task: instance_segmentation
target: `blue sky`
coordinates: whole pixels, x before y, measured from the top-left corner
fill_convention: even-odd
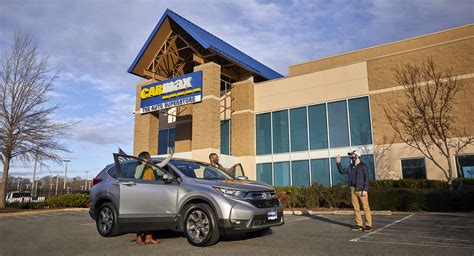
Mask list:
[[[68,138],[61,141],[72,151],[64,156],[72,160],[69,166],[70,176],[85,176],[85,172],[89,170],[89,178],[99,172],[104,166],[112,161],[112,154],[119,146],[127,152],[132,152],[133,130],[134,86],[142,79],[126,72],[164,11],[169,8],[282,74],[286,76],[288,66],[310,60],[459,26],[474,22],[474,3],[470,0],[433,0],[403,1],[391,0],[359,1],[353,0],[319,1],[260,1],[250,0],[228,1],[151,1],[145,0],[125,1],[115,0],[103,1],[79,0],[75,1],[53,0],[1,0],[0,5],[0,50],[3,54],[10,46],[12,33],[19,30],[30,32],[37,41],[43,53],[50,56],[50,68],[59,71],[60,77],[56,82],[51,102],[62,106],[53,118],[60,120],[80,121],[79,125],[72,129]],[[15,162],[10,174],[32,177],[32,163]],[[49,163],[49,168],[43,168],[41,175],[52,175],[64,173],[64,166]]]

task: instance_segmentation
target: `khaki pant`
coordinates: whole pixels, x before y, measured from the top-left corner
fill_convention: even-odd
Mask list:
[[[362,204],[362,206],[365,213],[365,218],[366,226],[371,226],[372,228],[372,218],[368,200],[368,192],[365,196],[361,196],[362,192],[363,191],[356,191],[354,187],[351,187],[351,194],[352,204],[353,206],[356,219],[356,225],[361,226],[362,226],[362,219],[360,211],[360,201]]]

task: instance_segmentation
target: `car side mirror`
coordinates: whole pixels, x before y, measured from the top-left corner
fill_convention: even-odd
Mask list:
[[[163,176],[163,181],[168,184],[169,183],[173,182],[175,179],[175,177],[174,176],[167,173],[166,172]]]
[[[238,180],[248,180],[248,177],[246,176],[239,176],[235,178]]]

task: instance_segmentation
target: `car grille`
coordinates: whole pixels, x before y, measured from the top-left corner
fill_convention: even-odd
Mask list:
[[[246,199],[257,208],[263,208],[278,207],[280,204],[277,196],[275,192],[251,192],[247,195]]]
[[[253,205],[258,208],[263,208],[278,207],[279,205],[279,200],[277,199],[261,200],[254,199],[248,201]]]
[[[279,213],[277,219],[273,220],[268,220],[266,215],[258,215],[254,217],[253,222],[253,226],[260,226],[273,224],[280,223],[282,217]]]

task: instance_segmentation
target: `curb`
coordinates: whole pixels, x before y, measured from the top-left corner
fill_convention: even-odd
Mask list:
[[[90,209],[88,208],[66,208],[62,209],[49,209],[45,210],[25,211],[8,213],[0,213],[0,218],[7,217],[25,216],[34,215],[46,214],[50,213],[67,212],[76,212],[87,211]]]
[[[303,216],[324,215],[345,215],[349,216],[354,215],[353,211],[344,210],[326,211],[318,211],[302,210],[290,211],[292,210],[283,211],[284,216],[285,215],[296,215],[300,216],[305,215]],[[390,216],[392,215],[392,211],[373,211],[371,212],[373,216]],[[361,215],[365,215],[364,211],[361,211]]]

